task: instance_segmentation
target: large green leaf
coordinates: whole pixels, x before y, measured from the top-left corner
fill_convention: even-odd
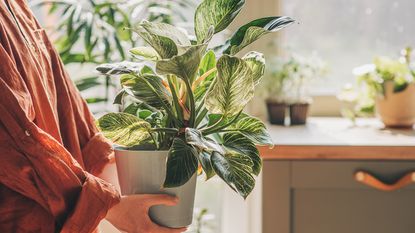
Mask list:
[[[247,63],[251,70],[253,74],[253,78],[255,85],[259,84],[260,81],[264,75],[265,71],[265,59],[263,54],[258,52],[252,51],[245,55],[242,59]]]
[[[182,54],[175,56],[170,59],[164,59],[157,62],[156,67],[156,71],[160,74],[168,75],[169,74],[173,74],[179,77],[184,80],[188,80],[190,84],[193,83],[194,79],[199,67],[202,57],[205,52],[209,42],[213,35],[213,28],[210,29],[208,36],[205,43],[186,47],[187,50]]]
[[[183,47],[187,46],[191,46],[191,43],[189,38],[184,31],[172,25],[164,23],[158,23],[146,21],[144,21],[139,25],[142,27],[148,32],[153,35],[156,35],[166,37],[171,39],[177,45]]]
[[[258,119],[257,118],[246,115],[245,115],[239,119],[233,124],[226,129],[226,130],[239,132],[252,141],[256,144],[259,145],[268,145],[272,146],[273,144],[271,137],[268,132],[265,125]]]
[[[191,46],[184,54],[180,55],[174,56],[170,59],[159,60],[156,64],[156,69],[157,73],[164,75],[173,74],[184,80],[188,80],[191,84],[192,83],[196,74],[198,70],[199,64],[205,51],[207,47],[206,43],[201,45]]]
[[[127,93],[131,95],[137,99],[153,107],[158,109],[163,108],[171,108],[171,94],[164,85],[161,77],[154,75],[150,74],[138,75],[129,74],[125,74],[120,77],[121,84],[127,91]]]
[[[211,152],[204,151],[200,151],[202,152],[198,153],[198,158],[204,172],[205,172],[206,176],[206,180],[208,180],[214,176],[216,174],[212,166],[211,161]]]
[[[262,167],[262,161],[260,157],[258,149],[252,141],[243,135],[239,133],[227,133],[223,135],[223,144],[226,148],[227,149],[232,151],[238,153],[249,156],[253,163],[252,170],[255,175],[259,175],[260,172]]]
[[[155,49],[162,59],[167,59],[184,52],[186,47],[191,46],[190,41],[186,34],[177,28],[171,25],[163,23],[153,23],[146,21],[144,21],[134,28],[134,31],[140,35],[147,43]]]
[[[198,154],[196,149],[191,146],[187,144],[180,138],[175,138],[171,147],[169,153],[167,164],[166,178],[164,183],[164,187],[169,188],[177,187],[182,185],[186,183],[196,172],[198,167],[198,162],[197,158]]]
[[[220,152],[218,153],[224,154],[225,152],[221,145],[220,145],[213,140],[208,138],[205,138],[199,130],[190,128],[186,128],[185,133],[186,141],[187,143],[196,147],[200,150],[212,152],[213,151]]]
[[[156,50],[158,54],[161,58],[170,58],[178,54],[178,50],[177,46],[173,40],[167,37],[153,34],[150,33],[142,27],[138,27],[133,30],[143,39],[143,40]]]
[[[238,114],[246,105],[254,95],[254,84],[252,71],[244,60],[226,55],[223,55],[218,61],[217,65],[218,75],[213,85],[207,94],[205,105],[210,112],[216,114],[222,114],[226,116],[232,116]]]
[[[220,48],[225,54],[229,54],[233,55],[237,53],[245,47],[252,43],[261,37],[269,33],[277,31],[293,23],[295,21],[291,18],[286,16],[282,16],[278,17],[269,17],[257,19],[239,28],[236,32],[231,38],[225,45]]]
[[[253,164],[251,160],[248,156],[236,153],[229,153],[224,156],[218,153],[213,152],[211,158],[211,162],[214,169],[217,174],[234,190],[241,196],[246,199],[253,189],[255,185],[255,180],[251,174]]]
[[[150,135],[150,124],[145,121],[140,119],[137,117],[127,113],[110,113],[105,115],[98,119],[97,125],[105,137],[111,140],[116,144],[129,147],[132,146],[137,145],[149,139]]]
[[[205,0],[197,7],[195,15],[195,33],[197,37],[198,42],[202,42],[206,38],[208,33],[209,27],[214,26],[215,33],[219,32],[227,28],[230,23],[231,23],[241,10],[246,0]]]

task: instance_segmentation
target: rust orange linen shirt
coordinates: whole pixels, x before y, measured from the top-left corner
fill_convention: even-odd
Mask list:
[[[0,0],[0,233],[34,232],[39,233],[66,232],[87,233],[95,230],[100,220],[104,218],[109,208],[119,202],[119,194],[112,185],[96,177],[110,160],[112,149],[108,141],[99,134],[95,126],[93,117],[65,71],[62,63],[44,31],[34,17],[25,0]]]

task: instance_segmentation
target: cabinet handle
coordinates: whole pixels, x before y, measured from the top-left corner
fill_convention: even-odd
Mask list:
[[[361,171],[357,171],[354,176],[356,181],[379,190],[384,191],[394,191],[405,187],[414,183],[415,183],[415,172],[410,172],[401,177],[398,181],[392,184],[386,184],[367,172]]]

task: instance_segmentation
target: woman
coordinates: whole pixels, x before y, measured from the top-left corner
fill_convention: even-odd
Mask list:
[[[38,233],[63,232],[89,233],[94,231],[101,220],[105,218],[121,231],[128,232],[181,232],[186,229],[167,229],[152,223],[148,215],[149,206],[164,204],[174,206],[177,202],[176,198],[164,195],[136,195],[127,197],[121,196],[113,185],[103,180],[107,177],[115,177],[115,172],[111,146],[96,129],[93,117],[65,71],[62,63],[44,31],[38,24],[25,0],[0,0],[0,232],[34,232]]]

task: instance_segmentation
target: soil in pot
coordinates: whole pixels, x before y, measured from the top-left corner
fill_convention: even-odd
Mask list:
[[[271,124],[280,125],[284,125],[285,123],[285,118],[287,105],[284,103],[271,101],[269,100],[265,103],[267,103],[267,107],[269,120]]]
[[[290,108],[290,124],[293,125],[301,125],[306,124],[306,120],[308,115],[309,104],[307,103],[296,103],[298,104],[294,104],[290,105],[289,110]]]
[[[415,122],[415,84],[411,84],[404,90],[400,92],[394,93],[393,90],[393,82],[385,82],[385,95],[377,97],[376,102],[376,110],[378,115],[386,127],[412,128]]]
[[[153,151],[131,150],[120,148],[115,148],[115,155],[119,181],[122,195],[141,194],[167,194],[179,197],[179,203],[175,206],[167,206],[163,205],[151,207],[149,213],[152,220],[156,223],[163,226],[173,228],[179,228],[188,226],[192,223],[196,182],[196,174],[185,184],[176,188],[162,188],[166,173],[166,163],[168,155],[168,151]]]

